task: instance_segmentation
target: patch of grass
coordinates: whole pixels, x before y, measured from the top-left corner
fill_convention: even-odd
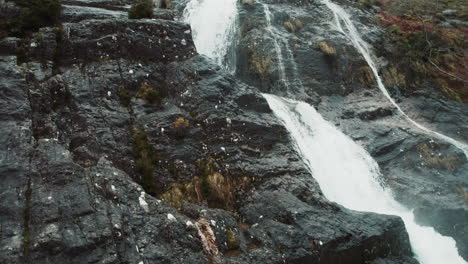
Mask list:
[[[400,73],[396,67],[395,66],[391,66],[389,67],[384,69],[383,72],[382,76],[386,86],[390,87],[395,86],[402,87],[406,86],[406,78],[404,74]]]
[[[179,137],[183,137],[187,134],[190,123],[186,118],[182,117],[177,117],[173,123],[173,127],[176,135]]]
[[[118,94],[118,96],[121,104],[127,107],[130,105],[132,97],[128,90],[124,87],[123,86],[119,89]]]
[[[295,27],[298,29],[302,29],[304,26],[304,25],[302,21],[298,19],[295,19],[294,22]]]
[[[226,232],[227,244],[228,249],[230,250],[234,250],[239,248],[240,246],[240,242],[238,237],[236,233],[233,228],[228,228]]]
[[[149,140],[147,132],[143,129],[139,129],[135,127],[131,128],[132,143],[132,147],[133,153],[135,157],[136,163],[136,169],[141,178],[140,179],[140,183],[146,192],[151,195],[156,195],[157,191],[156,186],[156,178],[154,174],[156,158],[152,147]]]
[[[393,1],[386,4],[376,17],[380,25],[386,28],[386,37],[394,48],[385,56],[394,61],[400,71],[405,77],[407,86],[406,90],[410,92],[425,86],[438,87],[443,94],[458,101],[468,103],[468,90],[465,82],[467,73],[463,56],[466,45],[466,27],[448,27],[443,23],[444,17],[441,13],[445,8],[443,2],[439,2],[436,7],[432,1],[412,0],[410,1]],[[440,84],[435,86],[432,84]]]
[[[296,31],[296,29],[292,22],[288,20],[289,21],[285,21],[283,24],[283,25],[287,30],[288,31],[292,33]]]
[[[28,56],[29,50],[29,40],[27,39],[21,39],[21,40],[18,44],[17,49],[16,47],[15,53],[17,61],[18,66],[19,65],[28,61],[29,54]]]
[[[387,28],[387,32],[391,33],[389,34],[393,34],[402,35],[403,33],[403,32],[399,26],[397,25],[393,25]]]
[[[456,187],[455,189],[456,191],[462,198],[466,205],[467,204],[468,206],[468,193],[465,189],[464,187]]]
[[[376,83],[375,77],[373,73],[371,68],[368,66],[362,66],[356,71],[355,78],[358,82],[365,85],[370,86]]]
[[[146,0],[132,5],[128,12],[128,19],[133,19],[152,18],[153,14],[153,6],[154,8],[153,2],[149,0]]]
[[[143,99],[152,104],[158,103],[159,104],[160,103],[162,98],[162,94],[160,90],[149,85],[148,81],[143,81],[140,86],[140,88],[137,94],[136,95],[137,97]]]
[[[250,69],[254,72],[262,76],[263,76],[268,72],[271,62],[270,58],[267,56],[260,56],[254,53],[250,58]]]
[[[37,31],[39,28],[54,25],[58,23],[61,13],[62,8],[61,4],[59,0],[9,0],[11,1],[21,8],[19,16],[7,22],[8,23],[9,33],[11,35],[21,37],[26,35],[27,33]]]
[[[439,169],[443,169],[449,171],[455,171],[458,167],[463,161],[459,157],[453,156],[442,155],[438,153],[437,147],[431,144],[420,144],[417,148],[422,157],[428,166]]]
[[[226,209],[227,210],[234,211],[237,190],[247,188],[253,180],[252,178],[246,177],[233,178],[227,175],[224,175],[218,172],[215,168],[218,162],[212,158],[208,158],[206,159],[198,160],[197,165],[198,169],[197,174],[190,182],[184,183],[173,183],[168,191],[161,195],[161,198],[175,208],[181,208],[184,202],[199,203],[207,203],[209,207]]]
[[[208,160],[198,160],[198,172],[199,176],[201,179],[199,187],[203,198],[204,196],[205,198],[210,197],[211,193],[211,189],[210,185],[208,181],[208,178],[211,173],[213,169],[214,160],[210,158],[206,159]]]
[[[318,46],[321,52],[328,56],[329,56],[333,57],[337,55],[337,52],[335,48],[331,43],[324,41],[320,41],[318,44]]]
[[[293,33],[299,30],[303,27],[303,25],[302,21],[298,19],[293,19],[295,20],[288,20],[283,23],[283,25],[289,32]]]

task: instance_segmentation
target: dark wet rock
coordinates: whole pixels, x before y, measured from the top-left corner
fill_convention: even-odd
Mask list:
[[[412,258],[406,258],[402,260],[400,259],[385,258],[387,259],[379,259],[369,262],[372,264],[417,264],[418,262],[418,261]]]
[[[264,112],[268,113],[271,112],[271,111],[268,105],[264,99],[257,94],[245,94],[247,95],[240,96],[236,101],[236,102],[240,107],[254,110],[260,112]]]
[[[143,61],[148,61],[167,62],[177,60],[183,60],[192,57],[195,53],[195,49],[190,36],[191,31],[189,26],[183,23],[158,20],[89,20],[76,24],[64,24],[64,38],[62,43],[62,47],[66,52],[66,56],[64,56],[62,63],[87,63],[91,61],[122,58]]]
[[[454,237],[458,245],[468,245],[468,234],[466,230],[466,224],[463,224],[468,217],[467,211],[461,208],[452,208],[448,209],[443,208],[435,210],[429,205],[416,209],[415,214],[418,216],[417,221],[424,225],[431,226],[436,222],[436,228],[442,235]],[[466,248],[459,248],[460,252],[463,257],[468,255]],[[460,196],[467,196],[464,192],[463,188],[459,187],[456,191],[458,191]]]
[[[394,112],[390,109],[386,109],[382,108],[378,107],[380,108],[369,110],[363,111],[358,114],[359,118],[362,120],[374,120],[378,118],[381,118],[392,115],[393,113]]]
[[[125,12],[129,9],[131,5],[139,2],[139,0],[63,0],[61,5],[80,6],[87,7],[100,8],[117,11],[125,11]]]
[[[20,8],[10,1],[4,2],[6,1],[2,1],[1,3],[0,1],[0,19],[4,19],[6,20],[14,18],[19,15],[20,11]]]
[[[394,250],[400,252],[398,257],[411,256],[410,250],[406,248],[409,242],[406,232],[401,226],[402,221],[397,217],[391,217],[368,213],[362,213],[352,212],[336,205],[324,201],[319,190],[313,190],[314,180],[305,173],[298,177],[307,177],[298,181],[288,176],[275,179],[263,185],[248,197],[240,211],[245,218],[246,222],[252,224],[249,234],[253,242],[261,246],[265,246],[273,244],[272,247],[280,249],[283,253],[283,258],[292,263],[339,263],[344,259],[349,263],[364,263],[369,260],[375,259],[377,255],[391,255]],[[337,222],[329,221],[330,217],[341,219]],[[374,220],[380,223],[378,227],[371,224]],[[369,251],[371,244],[374,250]],[[388,242],[392,243],[389,248]],[[286,234],[283,230],[287,230]]]
[[[63,5],[62,16],[63,22],[71,23],[75,23],[83,20],[94,19],[116,19],[127,18],[127,12],[121,11],[117,11],[100,8],[85,6]]]
[[[7,37],[0,40],[0,54],[3,55],[15,55],[18,47],[18,42],[19,44],[20,40],[19,38],[11,37]]]
[[[173,20],[179,20],[182,14],[180,11],[172,9],[167,9],[155,8],[153,12],[153,17],[154,19]]]
[[[430,95],[428,96],[421,96],[409,98],[400,104],[403,110],[408,113],[411,118],[431,129],[442,132],[444,134],[463,142],[465,139],[465,135],[468,135],[468,112],[466,105],[458,102],[444,100],[441,96]]]

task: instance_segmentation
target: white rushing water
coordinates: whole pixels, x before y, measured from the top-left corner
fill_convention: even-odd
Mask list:
[[[284,99],[271,95],[264,95],[275,114],[281,120],[290,133],[298,151],[327,198],[353,210],[366,211],[400,216],[405,223],[413,250],[422,264],[465,264],[464,260],[458,255],[455,242],[452,238],[442,236],[429,227],[423,227],[416,224],[412,212],[397,203],[390,192],[386,190],[379,184],[380,172],[377,164],[366,151],[322,118],[313,107],[305,103]],[[187,22],[191,24],[194,39],[198,52],[214,59],[218,64],[227,68],[225,57],[234,33],[234,25],[237,18],[236,0],[191,0],[184,13]],[[288,87],[288,79],[286,75],[282,51],[278,40],[280,36],[271,23],[271,13],[267,5],[263,4],[267,25],[267,29],[274,41],[276,54],[278,57],[281,81]],[[360,37],[358,42],[361,52],[373,70],[380,87],[384,93],[400,111],[404,114],[392,99],[381,82],[370,56],[367,47]],[[286,41],[282,39],[289,57],[294,62],[293,54]],[[434,132],[430,132],[452,143],[456,141]],[[337,26],[344,32],[341,26],[339,17],[335,12]],[[404,115],[412,122],[425,131],[429,131]],[[297,66],[293,65],[294,74],[297,74]],[[335,6],[327,0],[325,0],[331,6]]]
[[[337,30],[344,34],[351,41],[353,45],[362,55],[373,72],[379,88],[388,99],[409,122],[429,135],[433,136],[449,143],[455,146],[464,152],[465,155],[468,159],[468,145],[442,134],[431,130],[418,123],[409,117],[399,106],[393,99],[384,85],[380,76],[379,76],[377,68],[371,56],[369,45],[362,39],[354,25],[349,15],[343,8],[329,0],[320,0],[334,13],[334,20]]]
[[[190,0],[184,11],[184,20],[191,25],[193,38],[198,52],[215,60],[218,65],[222,66],[231,71],[233,71],[225,61],[229,46],[235,36],[236,28],[236,22],[238,18],[237,5],[237,0]]]
[[[338,203],[352,210],[365,211],[400,216],[403,220],[407,229],[413,250],[421,264],[440,264],[444,263],[459,264],[467,264],[458,254],[455,241],[449,237],[445,237],[436,232],[433,228],[420,226],[415,223],[413,213],[395,201],[391,193],[379,184],[380,174],[378,165],[365,150],[331,124],[323,119],[319,113],[311,106],[305,103],[286,99],[270,95],[264,94],[273,112],[283,123],[289,132],[295,144],[297,150],[319,184],[325,196],[330,200]]]

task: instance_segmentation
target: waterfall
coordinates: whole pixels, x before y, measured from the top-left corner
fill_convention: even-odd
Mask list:
[[[185,9],[183,16],[185,21],[191,25],[193,38],[198,52],[211,58],[219,65],[232,73],[235,71],[235,63],[229,63],[226,59],[230,44],[235,36],[237,20],[238,20],[237,4],[237,0],[190,0]]]
[[[463,151],[466,157],[468,158],[468,145],[442,134],[431,130],[418,123],[409,117],[399,106],[391,96],[384,85],[382,80],[378,73],[377,67],[372,58],[369,46],[360,36],[358,32],[350,18],[350,15],[342,8],[329,0],[320,0],[334,13],[334,20],[336,28],[350,40],[355,48],[361,53],[365,60],[367,62],[373,73],[377,82],[379,88],[384,95],[409,122],[429,135],[438,138],[451,144]]]
[[[278,34],[275,29],[272,25],[272,16],[268,5],[262,3],[262,5],[264,12],[267,26],[266,29],[269,33],[273,40],[274,45],[276,54],[277,55],[279,71],[280,75],[280,81],[282,81],[286,89],[286,92],[289,92],[289,83],[287,77],[286,79],[286,75],[282,51],[280,47],[277,38],[278,40]]]
[[[290,133],[296,149],[314,177],[319,183],[324,194],[327,198],[353,210],[373,212],[400,216],[404,221],[414,253],[422,264],[438,264],[442,263],[459,264],[467,263],[458,254],[455,242],[452,238],[440,235],[432,227],[423,227],[416,224],[412,212],[395,201],[391,193],[379,184],[380,174],[378,165],[363,148],[358,145],[321,117],[313,107],[305,103],[281,98],[271,95],[263,94],[274,113],[283,123]],[[237,18],[236,0],[191,0],[184,12],[185,20],[191,24],[196,47],[199,52],[212,58],[221,66],[226,65],[226,55],[234,34],[234,25]],[[392,99],[384,87],[364,41],[359,38],[350,38],[366,59],[376,76],[381,90],[405,117],[418,127],[429,133],[445,140],[459,147],[464,145],[457,141],[427,129],[418,124],[407,116]],[[262,4],[267,22],[267,29],[274,41],[276,55],[278,59],[281,80],[288,89],[288,82],[283,61],[283,55],[278,40],[281,36],[272,25],[271,13],[267,5]],[[344,14],[344,10],[339,15],[335,12],[336,25],[340,31],[344,33],[340,20],[347,21],[348,30],[355,32],[354,36],[359,37],[347,16],[340,18]],[[293,54],[286,41],[282,40],[289,57],[294,62]],[[322,0],[329,6],[338,10],[343,10],[326,0]],[[297,65],[293,64],[293,69],[297,76]]]
[[[403,219],[408,232],[413,251],[421,264],[439,264],[443,263],[460,264],[466,263],[458,254],[455,241],[451,238],[440,235],[433,228],[419,226],[415,222],[413,213],[395,201],[391,193],[379,184],[380,174],[378,165],[363,148],[355,143],[330,123],[324,120],[318,112],[311,106],[305,103],[286,99],[267,94],[263,94],[274,113],[283,123],[289,132],[297,150],[313,176],[318,182],[325,196],[329,199],[353,210],[373,212],[381,214],[398,215]]]
[[[303,84],[301,79],[298,73],[299,73],[297,64],[295,60],[294,55],[291,49],[287,38],[283,38],[283,43],[289,58],[292,66],[293,76],[294,78],[297,82],[299,87],[303,89]]]

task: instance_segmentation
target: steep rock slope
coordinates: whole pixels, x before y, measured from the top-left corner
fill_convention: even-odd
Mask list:
[[[2,40],[0,96],[1,114],[0,185],[0,257],[0,263],[340,263],[414,263],[403,222],[398,217],[354,212],[327,201],[291,146],[287,133],[256,90],[228,75],[206,58],[196,54],[188,25],[181,22],[157,19],[127,20],[124,12],[133,1],[65,1],[61,27],[42,29],[31,38]],[[154,14],[171,19],[181,16],[176,11],[156,10]]]

